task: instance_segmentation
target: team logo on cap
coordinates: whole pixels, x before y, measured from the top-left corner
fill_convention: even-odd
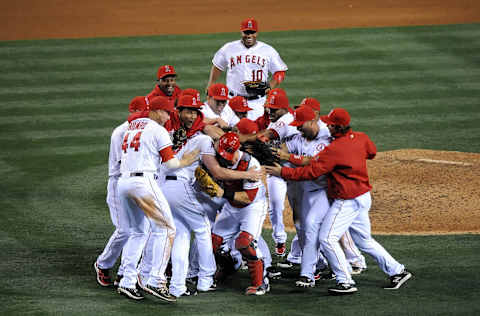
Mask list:
[[[248,26],[249,28],[253,28],[253,24],[251,20],[248,21]]]
[[[220,95],[222,96],[226,96],[226,92],[225,87],[224,89],[222,86]]]
[[[168,65],[165,65],[165,72],[168,72],[166,73],[170,72],[170,69]]]
[[[270,104],[272,104],[272,106],[275,102],[274,103],[275,99],[275,95],[272,95],[270,98]]]
[[[196,105],[195,106],[197,105],[197,100],[195,96],[192,96],[192,105]]]

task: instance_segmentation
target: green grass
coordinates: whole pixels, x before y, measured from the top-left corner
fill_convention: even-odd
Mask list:
[[[392,293],[380,289],[385,277],[371,261],[368,274],[358,277],[359,294],[349,297],[338,298],[325,296],[326,283],[310,291],[298,291],[293,285],[294,277],[276,282],[269,297],[248,298],[240,294],[249,281],[244,273],[228,288],[217,293],[186,299],[171,307],[149,300],[137,305],[95,285],[91,264],[102,249],[112,229],[105,202],[108,148],[111,131],[125,119],[128,103],[133,96],[146,94],[152,89],[157,68],[163,64],[174,64],[179,74],[178,83],[183,88],[191,87],[203,90],[207,81],[212,55],[224,42],[236,39],[239,35],[229,33],[206,35],[0,42],[0,139],[3,149],[0,153],[0,276],[1,313],[6,314],[167,314],[171,315],[254,314],[298,315],[307,314],[364,314],[473,315],[479,313],[479,235],[437,236],[382,236],[377,238],[415,273],[415,279],[400,291]],[[480,24],[463,25],[261,33],[259,38],[275,46],[290,68],[284,86],[294,105],[306,96],[318,97],[325,113],[335,106],[346,107],[351,113],[354,128],[368,133],[381,151],[404,148],[418,148],[480,152]]]

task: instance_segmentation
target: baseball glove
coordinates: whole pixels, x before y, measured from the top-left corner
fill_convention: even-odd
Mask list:
[[[269,144],[257,139],[253,142],[247,142],[242,145],[242,150],[247,152],[253,156],[259,161],[261,165],[275,166],[275,163],[279,163],[280,159],[275,155],[273,154],[272,149]]]
[[[259,95],[263,96],[265,95],[267,90],[270,89],[269,83],[268,82],[258,81],[247,81],[243,83],[245,87],[248,94],[255,95]]]
[[[215,197],[217,196],[220,189],[220,187],[212,178],[205,169],[204,169],[200,166],[198,166],[195,171],[196,185],[197,188],[202,191],[209,195],[211,197]]]
[[[174,131],[172,140],[173,146],[172,146],[174,151],[175,151],[182,147],[187,139],[187,133],[184,127],[180,127],[180,128]]]

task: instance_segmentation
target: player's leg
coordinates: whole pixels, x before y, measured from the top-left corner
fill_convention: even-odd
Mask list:
[[[322,221],[329,208],[329,203],[325,189],[312,192],[305,192],[304,195],[302,214],[302,226],[304,227],[305,237],[305,241],[302,258],[300,275],[300,279],[296,284],[297,286],[306,287],[315,287],[314,274],[318,260],[319,244],[319,233]]]
[[[352,238],[349,230],[347,230],[340,240],[340,243],[345,253],[347,261],[348,261],[352,269],[351,274],[359,274],[367,268],[365,259],[355,244]]]
[[[292,241],[290,246],[290,250],[287,256],[287,259],[282,262],[279,262],[277,265],[282,268],[290,268],[301,263],[302,251],[303,246],[304,242],[304,233],[301,224],[301,215],[303,195],[303,184],[299,182],[293,181],[287,181],[287,196],[290,206],[292,210],[293,222],[297,232]]]
[[[266,182],[267,180],[269,206],[269,210],[270,220],[272,224],[272,237],[276,245],[275,248],[275,255],[283,257],[286,253],[285,243],[286,243],[287,236],[284,225],[283,214],[287,189],[286,183],[283,179],[276,177],[272,176],[268,176]]]
[[[257,240],[261,233],[263,224],[267,211],[267,205],[266,201],[258,201],[240,209],[239,208],[237,215],[240,221],[240,233],[235,241],[235,248],[239,250],[243,257],[247,262],[249,272],[251,280],[251,286],[247,288],[246,293],[248,295],[262,295],[269,291],[269,286],[264,281],[264,265],[261,252],[257,246]]]
[[[102,286],[109,286],[113,284],[110,273],[110,269],[112,268],[119,257],[124,246],[128,239],[129,235],[128,223],[125,223],[121,218],[122,215],[120,210],[121,206],[120,200],[118,196],[118,177],[109,177],[107,189],[107,199],[106,199],[109,209],[112,222],[115,227],[115,230],[109,239],[103,251],[97,259],[95,265],[97,273],[97,282]],[[118,275],[123,275],[123,268],[119,268]]]
[[[358,203],[354,200],[335,200],[329,209],[322,223],[319,236],[322,250],[328,261],[334,274],[336,275],[337,287],[329,289],[330,293],[341,294],[347,294],[356,292],[357,290],[353,285],[355,284],[349,271],[349,266],[339,242],[341,237],[359,214],[359,208]]]
[[[172,269],[172,276],[169,288],[170,294],[179,297],[186,292],[187,289],[185,281],[189,262],[188,257],[190,242],[190,231],[184,221],[176,216],[176,212],[173,211],[176,229],[176,233],[171,253]]]
[[[368,192],[356,198],[356,202],[360,205],[360,210],[359,215],[352,224],[350,230],[353,239],[359,248],[366,253],[372,256],[377,262],[379,266],[385,273],[391,277],[392,286],[386,288],[390,289],[397,289],[407,280],[412,276],[410,272],[406,271],[404,266],[396,260],[376,241],[371,237],[371,226],[369,216],[368,214],[371,206],[371,197],[369,192]]]
[[[214,283],[214,275],[216,271],[216,264],[213,250],[211,232],[209,220],[207,216],[198,214],[197,216],[189,216],[189,220],[190,226],[194,233],[198,248],[198,259],[199,265],[197,289],[200,291],[208,291],[213,289],[212,287]]]

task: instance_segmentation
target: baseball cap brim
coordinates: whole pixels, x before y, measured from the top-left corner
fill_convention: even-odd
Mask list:
[[[293,121],[288,125],[292,126],[296,126],[297,127],[302,125],[307,121],[299,121],[295,120]]]
[[[229,161],[233,161],[234,156],[235,152],[231,153],[228,152],[224,150],[219,150],[219,152],[220,156]]]

